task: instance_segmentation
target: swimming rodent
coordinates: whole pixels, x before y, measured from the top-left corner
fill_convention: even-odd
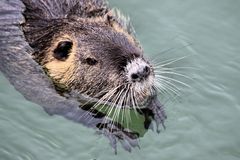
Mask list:
[[[70,92],[74,90],[77,93],[86,95],[90,97],[112,102],[116,106],[132,106],[136,107],[141,105],[154,93],[154,72],[152,66],[143,56],[143,50],[133,33],[133,29],[129,21],[116,11],[110,9],[105,0],[79,0],[59,1],[54,8],[48,5],[48,1],[40,0],[33,3],[31,0],[23,0],[26,7],[24,14],[26,21],[22,27],[26,38],[30,45],[35,51],[33,55],[35,60],[43,67],[48,75],[54,82],[58,90],[65,92]]]
[[[112,147],[116,149],[116,144],[118,140],[123,144],[125,149],[130,150],[129,148],[138,146],[138,140],[140,131],[122,124],[116,122],[108,115],[101,114],[97,111],[90,112],[85,110],[85,98],[81,97],[77,99],[66,97],[66,93],[72,94],[72,91],[78,95],[85,94],[97,100],[110,102],[110,107],[120,107],[129,106],[128,110],[136,109],[137,110],[144,106],[137,115],[146,115],[141,117],[143,121],[133,121],[130,123],[137,123],[146,129],[150,128],[150,123],[154,121],[158,125],[163,124],[166,117],[163,107],[158,100],[155,92],[154,85],[155,78],[152,66],[143,56],[143,50],[134,35],[134,31],[129,21],[125,18],[116,10],[110,9],[105,1],[100,0],[4,0],[0,2],[1,15],[0,20],[0,70],[9,80],[14,87],[27,99],[42,106],[47,113],[51,115],[60,115],[66,118],[92,128],[96,129],[109,138]],[[125,113],[125,117],[130,116]],[[94,107],[91,103],[90,107]]]

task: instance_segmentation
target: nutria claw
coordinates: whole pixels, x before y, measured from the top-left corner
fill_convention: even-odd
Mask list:
[[[160,132],[159,124],[160,126],[160,123],[165,130],[166,127],[164,123],[165,119],[167,119],[167,116],[164,110],[164,107],[157,98],[157,95],[155,95],[151,97],[148,103],[147,108],[151,110],[152,112],[152,117],[156,124],[156,130],[159,134]]]
[[[102,128],[96,132],[99,134],[105,135],[109,140],[110,144],[114,150],[115,154],[117,154],[117,142],[119,141],[124,149],[129,152],[133,151],[132,150],[132,148],[136,148],[136,147],[140,148],[139,143],[138,137],[137,133],[130,132],[128,131],[124,131],[123,128],[119,127],[119,124],[117,124],[117,125],[112,122],[108,122],[110,123],[100,124],[105,128]]]

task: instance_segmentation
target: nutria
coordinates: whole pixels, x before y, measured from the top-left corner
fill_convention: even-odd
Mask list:
[[[123,16],[116,10],[110,9],[106,1],[102,0],[61,0],[57,1],[43,0],[18,0],[13,2],[3,1],[1,10],[13,15],[3,17],[9,21],[2,22],[3,26],[9,25],[6,30],[16,29],[17,37],[11,34],[12,40],[4,35],[2,36],[8,40],[2,41],[1,47],[4,51],[1,56],[1,71],[8,77],[15,87],[29,99],[39,104],[42,104],[48,113],[53,114],[60,114],[75,121],[84,121],[82,117],[78,117],[82,108],[86,108],[81,99],[82,95],[98,100],[98,105],[102,102],[110,104],[111,107],[127,107],[139,110],[141,114],[150,115],[158,124],[163,123],[166,116],[161,106],[156,97],[156,90],[154,87],[154,71],[152,65],[143,56],[143,50],[134,35],[134,30],[129,20]],[[54,89],[62,96],[70,97],[73,92],[79,94],[78,100],[80,108],[75,108],[77,102],[73,100],[61,99],[54,91],[51,83],[47,82],[49,77],[53,83]],[[36,65],[31,59],[32,57],[40,66]],[[20,83],[14,79],[20,79],[25,81]],[[7,32],[1,28],[1,35]],[[33,78],[29,80],[27,76],[29,73]],[[102,130],[102,125],[98,125],[94,122],[94,126],[99,126]],[[25,20],[22,20],[22,13]],[[21,73],[24,76],[17,76]],[[24,53],[30,53],[30,56]],[[15,49],[12,44],[16,45]],[[11,56],[14,58],[9,60]]]
[[[27,7],[24,15],[27,21],[22,25],[25,36],[30,45],[35,51],[33,55],[35,60],[44,68],[46,72],[53,80],[58,90],[70,92],[74,90],[81,94],[85,94],[90,97],[107,100],[112,102],[116,101],[117,105],[135,105],[139,106],[143,101],[150,97],[153,91],[154,75],[153,69],[147,60],[143,56],[143,51],[132,32],[130,22],[126,22],[126,18],[118,15],[108,7],[105,1],[90,0],[74,1],[59,1],[58,5],[63,7],[47,12],[42,11],[45,5],[42,1],[32,3],[28,0],[22,0]]]

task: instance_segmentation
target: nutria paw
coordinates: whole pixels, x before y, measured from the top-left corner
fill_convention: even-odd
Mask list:
[[[138,147],[140,149],[138,137],[139,139],[139,134],[135,132],[130,131],[130,130],[125,128],[118,123],[110,120],[105,120],[105,123],[98,124],[97,126],[99,129],[97,132],[97,133],[105,136],[109,139],[110,143],[110,144],[113,148],[115,152],[116,155],[117,153],[117,142],[119,141],[124,149],[128,151],[129,152],[131,152],[132,148]]]
[[[160,130],[159,125],[161,124],[164,129],[166,128],[164,122],[166,118],[167,120],[167,116],[164,110],[164,107],[157,98],[156,94],[155,96],[151,97],[151,99],[149,101],[147,108],[151,110],[152,114],[151,114],[154,121],[155,121],[156,125],[156,130],[159,134],[160,132]],[[151,125],[150,128],[153,129],[153,125]]]

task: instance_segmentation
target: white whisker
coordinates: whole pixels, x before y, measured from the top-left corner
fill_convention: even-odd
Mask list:
[[[190,80],[192,80],[194,79],[186,75],[180,73],[169,71],[155,71],[155,75],[165,75],[163,74],[175,75],[186,78]]]
[[[157,75],[155,76],[164,80],[168,80],[173,81],[187,87],[191,88],[191,86],[185,83],[178,80],[172,78],[159,75]]]

